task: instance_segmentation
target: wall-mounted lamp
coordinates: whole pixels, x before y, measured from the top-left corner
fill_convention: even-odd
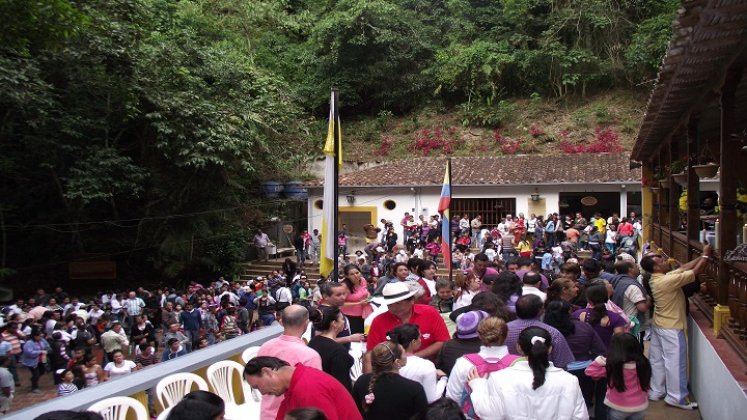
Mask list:
[[[639,168],[643,166],[642,162],[638,161],[635,161],[631,160],[629,164],[629,169],[631,170]]]
[[[530,195],[530,197],[532,201],[538,201],[540,200],[540,196],[537,188],[535,188],[535,192]]]
[[[352,191],[346,195],[346,200],[348,204],[348,205],[353,206],[355,203],[355,191]]]

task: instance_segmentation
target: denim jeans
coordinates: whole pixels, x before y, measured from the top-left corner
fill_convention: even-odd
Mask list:
[[[45,371],[45,364],[40,363],[35,367],[31,367],[27,366],[31,374],[31,378],[32,390],[39,389],[39,380],[41,376]]]
[[[608,408],[607,419],[610,420],[644,420],[645,416],[645,410],[643,411],[630,413],[628,412],[624,412],[610,408]]]

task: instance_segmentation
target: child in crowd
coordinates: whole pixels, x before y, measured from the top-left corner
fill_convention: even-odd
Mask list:
[[[452,311],[454,299],[453,296],[453,284],[447,279],[439,279],[436,283],[436,294],[431,298],[430,305],[435,308],[441,313],[449,313]]]
[[[648,407],[648,390],[650,386],[651,374],[651,367],[649,361],[644,355],[640,344],[634,336],[626,333],[614,335],[610,342],[607,358],[599,355],[585,371],[588,376],[595,380],[607,378],[607,392],[604,402],[609,408],[609,419],[643,419],[645,412]]]
[[[64,396],[78,391],[78,387],[73,383],[74,375],[72,371],[68,369],[62,369],[57,371],[58,375],[61,380],[57,387],[57,396]]]
[[[454,295],[454,284],[448,279],[438,279],[436,282],[436,293],[431,298],[429,305],[437,309],[445,323],[451,336],[456,330],[456,323],[450,319],[449,314],[453,311]]]

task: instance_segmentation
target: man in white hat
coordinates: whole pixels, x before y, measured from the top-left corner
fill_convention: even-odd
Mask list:
[[[446,324],[436,309],[427,305],[415,304],[415,292],[405,282],[393,282],[385,285],[381,296],[373,299],[376,303],[387,304],[388,311],[374,318],[370,328],[367,341],[367,350],[371,350],[378,344],[386,340],[386,334],[396,326],[407,323],[418,325],[421,333],[421,348],[415,355],[424,358],[435,360],[444,342],[450,339]]]

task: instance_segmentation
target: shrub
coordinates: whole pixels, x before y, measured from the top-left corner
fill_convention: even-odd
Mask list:
[[[536,124],[532,124],[529,129],[529,131],[532,137],[536,138],[545,135],[545,131],[544,130],[540,125]]]
[[[522,143],[520,138],[516,140],[507,136],[503,136],[499,129],[496,129],[493,136],[495,141],[499,147],[503,155],[512,155],[517,153],[521,148]]]
[[[383,136],[381,143],[378,149],[374,151],[374,155],[379,156],[388,156],[390,152],[393,142],[393,138],[390,136]]]
[[[586,144],[582,143],[578,144],[574,144],[565,139],[559,143],[560,150],[567,154],[588,153],[601,153],[620,152],[624,148],[620,145],[619,134],[610,128],[601,130],[597,130],[595,138],[591,143]],[[561,131],[561,136],[565,137]]]
[[[430,129],[424,128],[415,132],[413,143],[408,147],[412,150],[421,152],[425,156],[429,154],[432,150],[440,150],[446,154],[453,154],[455,150],[463,141],[457,137],[457,129],[454,127],[450,127],[445,131],[440,128]]]

